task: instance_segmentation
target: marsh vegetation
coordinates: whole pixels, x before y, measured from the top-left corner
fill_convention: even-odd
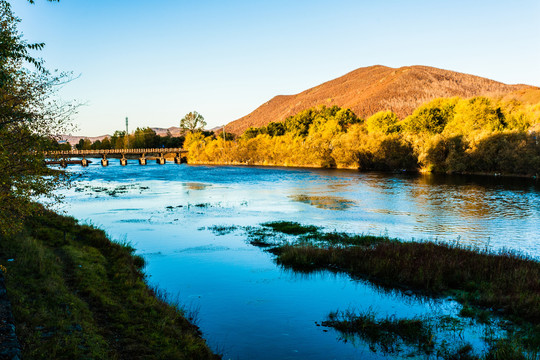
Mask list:
[[[361,235],[338,232],[326,232],[319,227],[288,221],[275,221],[256,227],[243,227],[249,242],[275,255],[277,264],[298,272],[307,273],[324,270],[346,273],[355,278],[367,280],[385,289],[431,297],[451,297],[463,305],[459,318],[449,321],[455,325],[467,318],[490,327],[499,328],[498,333],[486,337],[487,349],[484,354],[479,354],[466,342],[459,348],[450,348],[445,339],[436,341],[435,329],[447,327],[448,317],[443,317],[443,321],[428,318],[398,319],[394,317],[378,318],[374,312],[355,313],[351,311],[333,311],[322,324],[332,327],[346,335],[356,334],[376,348],[389,353],[410,351],[411,347],[426,354],[436,354],[444,358],[497,359],[536,358],[540,350],[540,293],[540,265],[538,261],[513,251],[494,251],[469,247],[457,244],[420,241],[402,241],[382,236]]]

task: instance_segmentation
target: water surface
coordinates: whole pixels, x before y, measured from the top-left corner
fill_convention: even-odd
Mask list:
[[[66,194],[65,210],[76,217],[101,227],[114,239],[130,241],[147,262],[146,272],[151,282],[178,296],[181,302],[197,313],[198,324],[212,348],[224,354],[224,359],[370,359],[387,358],[384,354],[371,352],[365,343],[344,341],[337,332],[317,325],[332,311],[349,309],[372,310],[378,314],[405,317],[426,314],[456,314],[461,307],[451,300],[419,298],[382,290],[368,283],[325,271],[307,275],[298,274],[275,266],[272,255],[248,244],[242,231],[219,235],[207,229],[214,225],[256,225],[266,221],[286,220],[321,226],[325,229],[378,235],[383,234],[408,240],[421,239],[440,241],[455,241],[477,247],[510,248],[538,257],[540,253],[540,188],[533,180],[513,179],[408,175],[404,174],[359,173],[352,171],[243,167],[192,166],[171,164],[139,166],[134,161],[124,168],[112,160],[108,169],[94,163],[89,168],[70,167],[76,178],[74,185]],[[481,346],[482,328],[473,326],[465,330],[466,337]]]

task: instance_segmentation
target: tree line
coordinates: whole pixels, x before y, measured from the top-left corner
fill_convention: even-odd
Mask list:
[[[365,119],[358,118],[350,109],[321,106],[305,110],[280,122],[273,122],[264,127],[250,128],[237,138],[231,139],[221,135],[205,136],[200,133],[187,134],[184,145],[188,152],[188,163],[238,164],[350,168],[364,170],[402,170],[445,173],[496,173],[533,176],[540,173],[540,106],[521,103],[515,100],[481,97],[466,99],[455,97],[435,99],[419,107],[408,117],[401,119],[391,111],[381,111]]]
[[[80,139],[78,144],[74,145],[77,150],[88,150],[92,149],[96,150],[105,149],[121,149],[154,148],[177,148],[182,147],[184,140],[184,136],[175,137],[168,131],[166,136],[157,135],[155,131],[148,127],[146,128],[138,128],[132,133],[127,136],[125,131],[116,131],[112,136],[108,136],[103,139],[92,142],[88,139]]]
[[[101,140],[97,140],[93,142],[87,138],[82,138],[74,147],[78,150],[124,149],[151,148],[178,148],[182,147],[185,137],[182,135],[174,138],[168,129],[166,136],[157,135],[155,131],[148,127],[144,128],[137,128],[133,133],[126,135],[126,131],[121,131],[117,130],[112,136],[108,136]],[[206,123],[203,116],[195,111],[185,115],[180,121],[180,126],[181,134],[196,132],[202,132],[206,137],[214,133],[203,130]],[[43,143],[43,147],[49,150],[72,150],[72,144],[68,143],[62,143],[50,136],[46,136],[39,140]]]

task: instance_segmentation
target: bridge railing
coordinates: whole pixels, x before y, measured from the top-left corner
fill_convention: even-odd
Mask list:
[[[64,156],[87,155],[92,155],[115,154],[127,154],[160,153],[184,153],[188,151],[180,148],[146,148],[144,149],[113,149],[91,150],[69,150],[49,151],[45,152],[45,156]]]

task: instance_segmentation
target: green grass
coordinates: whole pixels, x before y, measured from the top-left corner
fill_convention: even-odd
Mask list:
[[[43,211],[27,220],[25,232],[15,236],[2,238],[0,242],[0,263],[8,268],[5,276],[8,293],[12,303],[17,332],[23,348],[23,359],[206,359],[220,358],[211,352],[202,338],[198,328],[185,319],[183,310],[168,303],[163,293],[147,287],[142,269],[144,262],[129,245],[111,242],[103,231],[87,225],[79,225],[73,218],[61,216],[47,211]]]

